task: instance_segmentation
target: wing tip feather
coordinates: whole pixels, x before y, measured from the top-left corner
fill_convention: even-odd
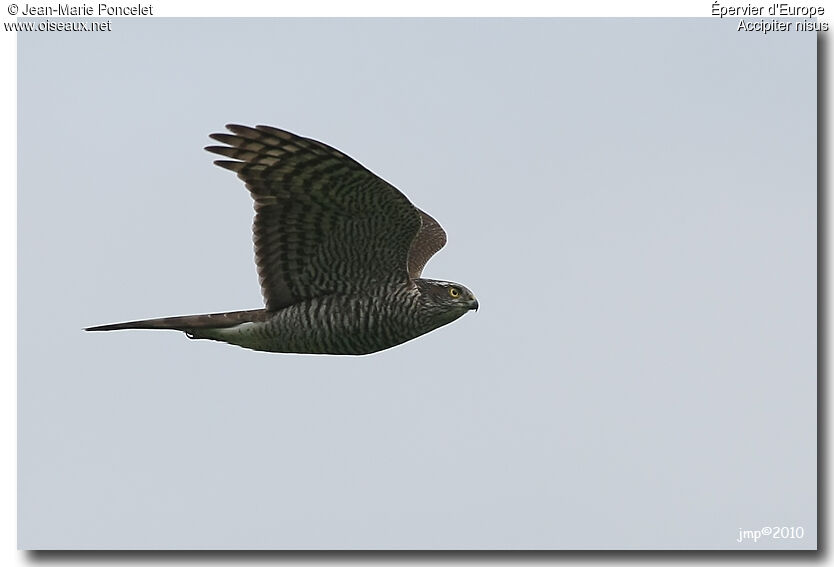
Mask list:
[[[223,168],[234,172],[239,173],[246,163],[241,161],[223,160],[214,160],[213,163],[218,166]]]

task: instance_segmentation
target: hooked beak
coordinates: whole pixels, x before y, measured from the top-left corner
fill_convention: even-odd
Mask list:
[[[479,305],[478,301],[474,297],[470,300],[469,304],[469,308],[470,310],[474,310],[477,312]]]

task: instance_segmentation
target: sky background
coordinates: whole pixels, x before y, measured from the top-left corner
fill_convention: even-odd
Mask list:
[[[23,33],[19,35],[19,143],[19,546],[24,548],[307,549],[551,549],[808,549],[816,546],[816,35],[738,33],[736,20],[283,20],[115,20],[110,33]],[[214,166],[202,147],[228,122],[271,124],[334,145],[392,183],[443,225],[450,241],[423,271],[426,277],[459,281],[474,291],[482,309],[446,327],[393,349],[363,358],[260,354],[171,332],[83,333],[84,326],[148,317],[255,308],[262,306],[251,247],[252,200],[234,175]],[[800,525],[805,538],[737,543],[738,530]]]

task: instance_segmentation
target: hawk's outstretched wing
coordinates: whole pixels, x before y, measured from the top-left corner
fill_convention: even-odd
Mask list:
[[[271,127],[227,125],[232,134],[212,134],[211,138],[228,145],[206,147],[209,151],[238,161],[218,160],[217,165],[236,172],[245,183],[255,201],[254,239],[257,268],[267,309],[273,311],[302,300],[338,292],[357,291],[383,282],[403,281],[411,274],[418,274],[429,257],[445,243],[445,233],[433,219],[412,205],[402,193],[351,158],[326,144]],[[413,243],[416,253],[408,258]]]

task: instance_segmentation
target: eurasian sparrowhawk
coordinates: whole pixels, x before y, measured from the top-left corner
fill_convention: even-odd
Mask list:
[[[232,134],[218,133],[209,137],[226,145],[205,148],[232,160],[219,160],[214,163],[237,173],[255,200],[254,234],[255,257],[265,304],[265,309],[161,318],[90,327],[89,331],[129,329],[172,329],[185,332],[190,338],[221,341],[256,350],[287,353],[368,354],[398,345],[449,323],[479,305],[473,294],[461,284],[420,278],[422,270],[429,258],[446,244],[446,233],[433,218],[413,205],[401,192],[343,153],[323,143],[268,126],[227,125]]]

